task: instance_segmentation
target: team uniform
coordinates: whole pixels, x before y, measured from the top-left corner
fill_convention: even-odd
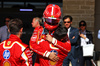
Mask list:
[[[38,66],[56,66],[61,66],[65,57],[66,57],[68,53],[71,49],[70,41],[68,39],[68,41],[64,43],[60,41],[56,40],[58,39],[53,38],[53,39],[52,43],[51,43],[44,39],[43,30],[43,28],[42,27],[39,27],[35,28],[35,29],[32,36],[30,40],[30,48],[35,52],[38,54],[38,60],[39,58],[38,63],[36,60],[35,66],[37,66],[39,65],[37,64],[41,64]],[[59,61],[58,62],[54,62],[49,59],[48,57],[50,53],[51,52],[55,52],[59,58]]]
[[[0,66],[32,66],[32,57],[30,51],[31,50],[27,47],[29,46],[27,45],[23,43],[22,43],[21,39],[16,36],[17,35],[11,34],[9,39],[6,40],[1,43],[0,44]]]
[[[32,42],[31,43],[37,42],[40,38],[41,39],[43,28],[42,26],[39,26],[35,28],[31,38]]]

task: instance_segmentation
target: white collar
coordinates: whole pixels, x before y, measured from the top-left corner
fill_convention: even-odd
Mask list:
[[[69,26],[68,31],[70,31],[71,27],[70,28]]]

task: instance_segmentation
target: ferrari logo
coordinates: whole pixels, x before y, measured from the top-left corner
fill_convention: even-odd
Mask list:
[[[7,45],[11,45],[9,44],[12,42],[8,41]]]

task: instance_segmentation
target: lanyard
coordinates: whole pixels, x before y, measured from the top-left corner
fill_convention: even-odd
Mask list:
[[[53,38],[54,31],[50,32],[49,30],[49,36],[50,34]]]

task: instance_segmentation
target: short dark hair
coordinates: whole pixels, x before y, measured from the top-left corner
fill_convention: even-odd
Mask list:
[[[15,34],[16,35],[20,30],[23,26],[23,24],[21,20],[17,18],[14,19],[13,19],[9,22],[8,26],[8,30],[9,29],[11,34]]]
[[[81,25],[82,22],[86,27],[86,22],[83,20],[82,19],[79,23],[79,28]]]
[[[73,16],[67,15],[63,17],[63,21],[68,18],[69,18],[72,23],[73,18],[71,17]]]
[[[61,39],[63,39],[66,35],[67,37],[67,29],[63,27],[59,27],[55,30],[54,35],[54,36],[57,40],[61,41]]]

